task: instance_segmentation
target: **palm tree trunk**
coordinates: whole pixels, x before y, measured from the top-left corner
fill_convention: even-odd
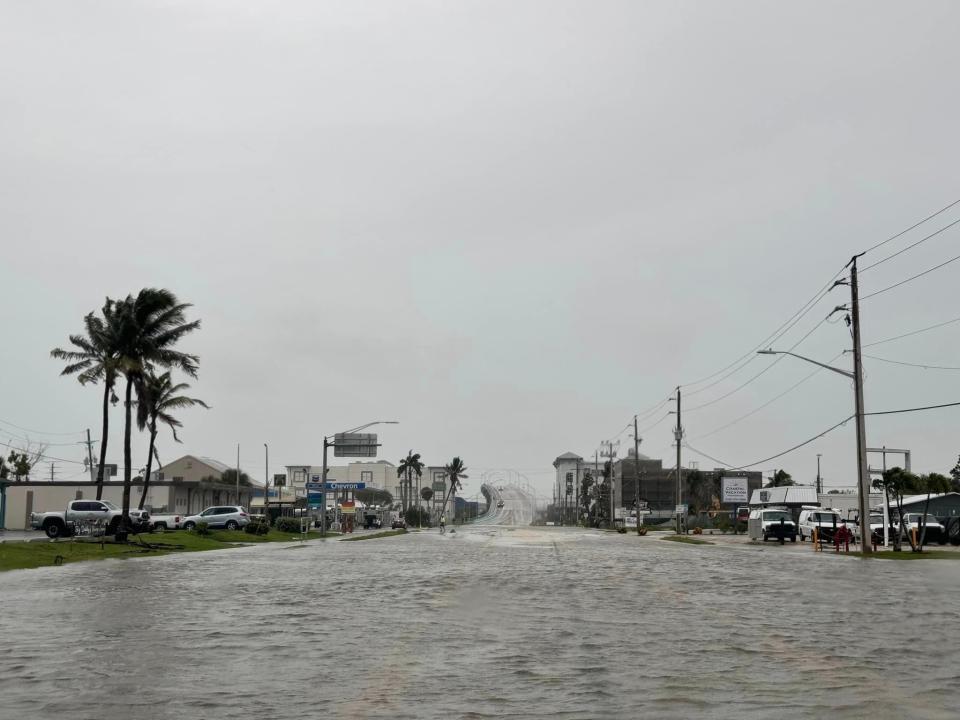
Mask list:
[[[151,421],[150,426],[150,436],[148,457],[141,496],[137,509],[142,510],[144,505],[150,483],[150,479],[152,468],[152,462],[155,449],[155,439],[157,434],[155,421]]]
[[[132,389],[133,381],[132,376],[128,374],[125,392],[125,416],[124,439],[124,480],[122,506],[121,527],[127,531],[130,526],[130,517],[129,519],[132,471],[131,446],[132,406]]]
[[[919,540],[919,544],[921,553],[924,545],[926,529],[927,529],[927,524],[926,520],[930,502],[931,494],[928,488],[928,491],[923,515],[920,521],[920,528],[921,528]]]
[[[102,407],[102,427],[100,447],[100,462],[97,471],[97,486],[96,499],[101,501],[103,492],[103,482],[104,468],[107,450],[109,427],[109,399],[112,388],[108,378],[104,378],[104,393]]]

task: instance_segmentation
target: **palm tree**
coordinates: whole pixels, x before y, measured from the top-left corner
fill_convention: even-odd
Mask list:
[[[200,321],[186,322],[185,311],[192,306],[179,302],[174,293],[166,289],[144,288],[135,297],[128,295],[126,299],[115,304],[115,311],[118,322],[117,352],[120,370],[125,378],[124,484],[121,522],[129,528],[131,473],[132,390],[144,375],[155,367],[178,368],[195,379],[199,360],[197,356],[178,351],[174,347],[181,338],[199,327]]]
[[[469,477],[464,473],[467,469],[459,456],[453,458],[451,462],[444,467],[445,477],[449,479],[449,489],[445,498],[441,511],[446,507],[450,497],[454,497],[454,521],[456,512],[455,503],[455,499],[456,491],[462,487],[461,479],[466,479]]]
[[[50,356],[69,362],[60,375],[77,374],[78,381],[83,385],[103,381],[102,424],[100,447],[100,460],[97,472],[97,501],[102,498],[104,469],[108,444],[110,403],[116,403],[117,399],[114,390],[119,368],[118,345],[117,341],[118,327],[116,312],[116,303],[108,298],[102,309],[102,318],[90,313],[84,317],[85,334],[68,336],[75,349],[54,348]]]
[[[401,460],[397,470],[397,476],[406,478],[401,483],[401,496],[402,510],[405,515],[410,499],[412,484],[412,476],[415,474],[418,478],[422,476],[424,464],[420,459],[420,453],[414,453],[411,448],[406,457]]]
[[[171,411],[192,407],[197,405],[209,409],[208,405],[199,399],[176,394],[190,388],[186,383],[173,384],[170,372],[165,372],[158,376],[148,370],[138,381],[136,388],[138,398],[137,407],[137,426],[142,431],[147,428],[150,437],[147,463],[145,471],[143,488],[138,508],[143,508],[150,482],[153,457],[156,456],[159,468],[160,462],[155,443],[158,430],[158,421],[170,427],[175,441],[180,442],[175,430],[183,424],[171,414]]]

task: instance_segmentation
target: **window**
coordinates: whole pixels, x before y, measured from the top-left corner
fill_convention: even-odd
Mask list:
[[[183,482],[184,478],[183,476],[174,476],[173,478],[173,482]]]
[[[373,471],[361,471],[361,482],[368,484],[373,484]]]
[[[108,511],[108,508],[100,502],[92,502],[88,504],[90,505],[90,510],[98,512],[104,512]]]

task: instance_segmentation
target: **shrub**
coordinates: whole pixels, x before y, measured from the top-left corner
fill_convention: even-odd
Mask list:
[[[732,522],[728,514],[724,513],[718,513],[714,519],[714,527],[720,530],[724,533],[728,532],[732,527]]]
[[[196,535],[201,536],[206,536],[210,534],[208,523],[201,521],[196,524],[193,531]]]
[[[425,509],[414,506],[407,509],[404,518],[408,526],[412,527],[416,527],[419,525],[426,527],[430,527],[430,513]]]
[[[285,532],[292,532],[299,533],[301,530],[301,519],[296,517],[291,517],[281,516],[276,519],[275,523],[275,527],[278,531]]]
[[[270,529],[270,525],[265,521],[255,520],[250,522],[245,526],[244,531],[249,534],[258,535],[266,535]]]

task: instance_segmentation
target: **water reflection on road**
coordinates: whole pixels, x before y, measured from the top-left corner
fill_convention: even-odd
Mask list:
[[[91,563],[0,575],[0,718],[196,718],[389,717],[817,717],[957,717],[960,673],[960,563],[870,561],[764,548],[689,547],[660,540],[569,529],[478,528],[445,535],[428,532],[369,542],[313,542],[301,547],[276,545],[140,560]]]

